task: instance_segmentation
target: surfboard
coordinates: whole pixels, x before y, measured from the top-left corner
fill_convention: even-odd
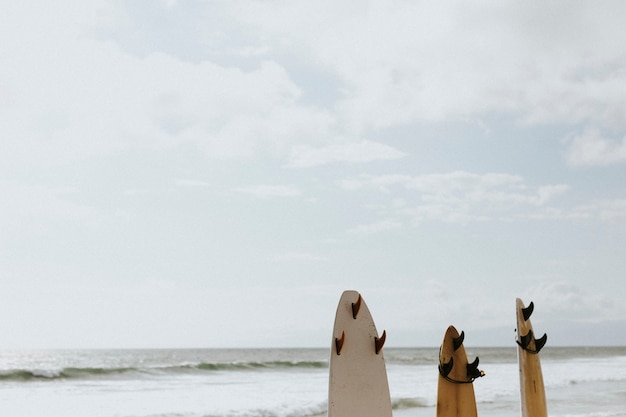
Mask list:
[[[361,295],[356,291],[344,291],[340,299],[335,318],[331,348],[329,378],[328,417],[392,417],[392,409],[385,364],[382,350],[386,337],[385,331],[379,336],[369,310]]]
[[[547,335],[545,334],[539,339],[535,338],[531,322],[530,317],[534,309],[534,304],[532,301],[526,308],[521,299],[517,297],[516,301],[517,341],[518,347],[518,360],[520,379],[522,417],[547,417],[547,408],[544,385],[540,361],[539,353],[547,341]]]
[[[473,363],[469,363],[463,343],[465,335],[463,331],[459,334],[455,327],[451,325],[446,330],[439,354],[439,372],[436,413],[436,417],[477,417],[477,411],[473,383],[476,378],[484,376],[484,372],[478,369],[479,360],[477,356]]]

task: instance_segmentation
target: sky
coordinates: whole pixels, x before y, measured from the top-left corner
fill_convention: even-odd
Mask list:
[[[0,348],[330,347],[335,310],[344,289],[361,292],[380,331],[387,330],[387,346],[438,346],[448,325],[465,330],[467,346],[515,346],[515,298],[536,303],[532,320],[537,334],[548,333],[548,345],[626,345],[626,3],[621,1],[321,1],[125,0],[4,1],[0,18]]]

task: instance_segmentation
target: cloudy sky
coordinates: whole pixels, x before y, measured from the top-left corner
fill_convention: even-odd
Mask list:
[[[513,345],[515,297],[535,301],[534,329],[549,334],[551,344],[626,344],[626,31],[624,2],[540,1],[509,2],[489,1],[314,1],[139,0],[135,1],[29,0],[3,3],[0,19],[0,348],[119,347],[329,346],[335,309],[343,289],[361,291],[380,329],[388,330],[387,346],[438,346],[449,323],[465,330],[467,345]]]

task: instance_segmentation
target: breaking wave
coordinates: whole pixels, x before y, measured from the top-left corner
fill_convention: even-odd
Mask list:
[[[203,362],[195,364],[184,364],[172,366],[132,367],[107,368],[103,367],[88,367],[82,368],[70,367],[59,369],[28,369],[0,370],[0,381],[39,381],[63,379],[81,379],[102,378],[137,374],[146,375],[173,374],[181,374],[193,372],[232,371],[275,369],[319,369],[328,367],[328,363],[323,361],[269,361],[267,362],[244,362],[222,363],[209,363]]]
[[[427,399],[417,398],[397,398],[392,400],[392,409],[396,410],[403,409],[420,408],[431,407],[432,405],[428,403]]]

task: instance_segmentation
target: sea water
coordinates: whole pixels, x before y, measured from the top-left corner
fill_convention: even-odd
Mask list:
[[[0,416],[13,417],[302,417],[327,415],[329,349],[163,349],[159,350],[100,350],[0,351]],[[561,348],[548,346],[542,350],[541,357],[549,416],[626,417],[626,347]],[[384,348],[394,417],[435,416],[438,348]],[[470,361],[477,355],[486,376],[473,382],[479,416],[520,416],[519,381],[516,348],[466,348]]]

